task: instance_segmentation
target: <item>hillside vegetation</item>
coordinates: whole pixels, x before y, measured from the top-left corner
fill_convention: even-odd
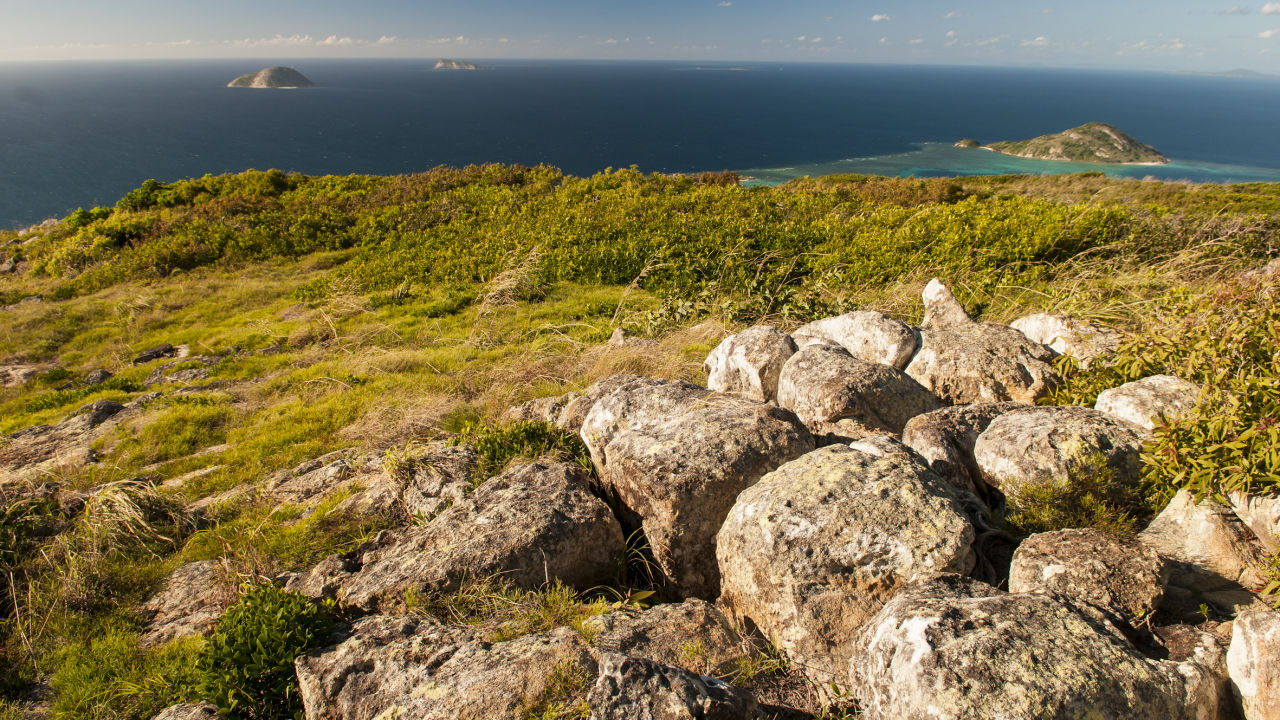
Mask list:
[[[1092,122],[1064,131],[1021,141],[1004,141],[991,143],[985,147],[998,152],[1033,159],[1120,164],[1165,164],[1169,160],[1156,149],[1139,141],[1115,127],[1104,123]]]

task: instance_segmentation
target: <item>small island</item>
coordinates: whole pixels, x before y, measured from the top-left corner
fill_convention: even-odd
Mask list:
[[[967,139],[956,143],[957,147],[974,148],[978,147],[1018,157],[1042,160],[1139,165],[1167,164],[1169,160],[1156,149],[1139,141],[1113,126],[1098,122],[1092,122],[1059,133],[1046,135],[1027,140],[994,142],[981,147],[976,141]]]
[[[277,66],[263,69],[259,71],[242,75],[230,82],[226,87],[242,87],[264,89],[293,89],[314,87],[314,83],[295,69],[289,67]]]
[[[445,59],[441,59],[435,65],[433,69],[438,70],[479,70],[480,67],[470,62]]]

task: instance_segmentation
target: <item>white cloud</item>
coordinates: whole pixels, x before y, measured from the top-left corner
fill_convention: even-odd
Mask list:
[[[717,7],[731,7],[733,3],[727,0],[723,0],[717,4]]]
[[[879,38],[879,43],[883,45],[885,45],[889,44],[889,40],[887,36],[886,36]]]
[[[1251,11],[1250,7],[1242,6],[1234,6],[1230,8],[1219,12],[1220,15],[1248,15]]]
[[[397,36],[387,36],[383,35],[374,43],[377,45],[387,45],[395,43],[397,40]]]
[[[794,39],[799,42],[804,42],[807,40],[807,36],[803,35],[799,35]]]
[[[892,18],[887,14],[875,14],[870,17],[872,22],[888,21]]]
[[[1054,9],[1050,8],[1045,8],[1040,11],[1040,14],[1045,15],[1053,14],[1055,12]]]
[[[960,17],[964,14],[959,11],[951,11],[942,16],[946,19],[952,19]]]
[[[510,42],[509,38],[505,37],[498,37],[497,42],[501,44],[506,44]]]
[[[1280,29],[1270,29],[1258,33],[1257,37],[1261,39],[1269,39],[1280,36]]]
[[[917,36],[909,41],[909,45],[920,45],[925,42],[924,38]]]
[[[822,39],[821,37],[815,37],[810,40],[810,43],[819,43],[823,40]]]
[[[1267,2],[1261,10],[1261,14],[1280,14],[1280,2]]]
[[[600,44],[611,45],[616,45],[619,41],[615,38],[609,38],[605,40]]]
[[[946,32],[945,37],[950,38],[955,38],[957,35],[956,31],[953,30]]]
[[[1048,38],[1044,36],[1039,36],[1033,39],[1021,42],[1021,47],[1040,48],[1048,47],[1050,43]]]
[[[317,45],[326,46],[334,46],[351,45],[354,41],[349,37],[339,37],[335,35],[331,35],[317,43]]]

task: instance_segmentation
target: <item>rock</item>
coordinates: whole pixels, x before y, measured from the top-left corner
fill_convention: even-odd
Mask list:
[[[600,393],[585,415],[579,434],[589,451],[598,473],[604,478],[607,461],[606,447],[616,437],[627,430],[659,424],[694,407],[710,394],[709,390],[681,381],[676,382],[632,376],[616,376],[605,381],[612,389]],[[564,412],[577,411],[572,402]],[[594,394],[589,389],[587,397]]]
[[[1273,554],[1280,554],[1280,495],[1263,495],[1235,492],[1228,494],[1235,514],[1255,535],[1266,550]]]
[[[1167,651],[1168,657],[1164,659],[1177,664],[1180,669],[1195,668],[1196,671],[1182,673],[1187,681],[1188,697],[1195,699],[1195,705],[1188,714],[1195,720],[1236,720],[1240,718],[1239,703],[1234,696],[1227,664],[1227,647],[1222,640],[1213,634],[1188,625],[1175,625],[1156,628],[1154,634]]]
[[[666,665],[678,666],[695,673],[723,676],[732,670],[737,662],[751,655],[755,649],[739,635],[721,611],[707,602],[697,599],[688,599],[683,602],[660,604],[646,610],[626,609],[589,618],[584,625],[589,634],[594,637],[592,645],[600,650],[635,657],[644,657]]]
[[[571,392],[564,395],[538,398],[531,400],[520,405],[508,408],[500,417],[500,422],[504,424],[512,424],[526,422],[543,422],[551,424],[555,424],[568,404],[579,397],[578,393]]]
[[[0,273],[5,273],[5,274],[14,272],[17,266],[17,260],[13,257],[7,257],[0,261]]]
[[[93,441],[106,434],[135,409],[145,404],[145,398],[137,398],[126,407],[114,401],[100,400],[80,408],[55,426],[36,425],[5,437],[0,444],[0,487],[30,479],[41,478],[61,467],[78,467],[97,461],[98,455],[92,446]]]
[[[907,366],[919,345],[918,333],[911,326],[874,311],[857,311],[838,316],[821,319],[802,326],[793,333],[796,345],[801,348],[814,344],[829,343],[841,346],[856,358],[893,367],[900,370]]]
[[[608,341],[607,345],[614,347],[649,348],[655,348],[659,345],[655,340],[635,336],[631,333],[623,328],[615,328]]]
[[[87,374],[84,379],[85,386],[96,386],[101,384],[113,377],[113,374],[104,369],[97,369]]]
[[[188,383],[197,382],[207,379],[210,373],[210,368],[220,363],[224,359],[217,356],[183,356],[179,355],[180,359],[164,364],[153,369],[144,382],[146,386],[171,383]]]
[[[340,450],[307,461],[290,470],[280,472],[268,478],[261,491],[264,496],[281,504],[316,504],[337,490],[350,486],[349,480],[367,463],[377,463],[373,456],[352,460],[350,451]]]
[[[224,611],[235,598],[235,585],[232,577],[218,560],[208,560],[183,565],[171,574],[164,588],[141,607],[144,615],[149,616],[142,640],[143,646],[156,646],[184,636],[204,634],[213,628]]]
[[[1101,392],[1095,404],[1096,409],[1118,419],[1137,425],[1149,431],[1154,429],[1156,420],[1163,415],[1167,421],[1172,422],[1190,412],[1197,404],[1202,389],[1196,384],[1168,375],[1157,375],[1135,381]]]
[[[1095,471],[1094,461],[1099,459],[1112,474],[1114,482],[1124,485],[1137,485],[1141,466],[1139,455],[1144,440],[1135,427],[1092,409],[1072,406],[1046,406],[1016,410],[996,417],[979,436],[974,448],[974,458],[985,482],[1009,496],[1018,495],[1024,488],[1050,483],[1063,487],[1071,477]]]
[[[442,443],[433,443],[400,459],[391,467],[379,461],[379,470],[367,482],[367,487],[338,506],[338,510],[347,510],[364,514],[379,514],[400,519],[406,522],[430,520],[452,505],[462,502],[481,479],[478,472],[478,457],[474,449],[466,445],[453,446]]]
[[[1052,718],[1059,720],[1093,720],[1097,718],[1159,718],[1208,720],[1216,709],[1212,670],[1193,662],[1179,664],[1150,660],[1142,656],[1105,617],[1052,594],[1005,594],[983,583],[952,575],[924,579],[900,591],[857,635],[847,675],[866,720]]]
[[[974,458],[974,447],[979,436],[993,420],[1001,415],[1027,406],[1020,403],[980,403],[944,408],[916,416],[907,422],[902,431],[902,442],[923,457],[934,472],[959,488],[978,493],[985,486]]]
[[[366,720],[398,718],[421,720],[483,720],[521,717],[522,712],[539,702],[569,670],[579,675],[594,675],[597,667],[584,640],[568,627],[497,643],[486,642],[470,630],[445,626],[430,618],[374,616],[355,621],[347,638],[335,646],[315,650],[298,657],[295,666],[307,720]]]
[[[1235,619],[1227,660],[1229,675],[1243,706],[1246,720],[1280,720],[1280,613],[1266,608],[1256,608],[1244,612]]]
[[[397,607],[408,589],[454,589],[466,578],[477,579],[499,574],[503,580],[521,588],[537,588],[556,578],[581,590],[609,581],[625,549],[621,529],[606,504],[591,493],[591,478],[579,467],[563,463],[536,462],[515,467],[486,483],[424,525],[386,531],[350,553],[328,557],[308,573],[290,579],[287,587],[315,597],[334,597],[356,608],[373,609]]]
[[[1053,354],[1049,348],[1028,339],[1022,333],[1006,326],[982,323],[969,323],[922,329],[920,348],[906,369],[906,373],[943,400],[951,404],[1013,401],[1031,405],[1058,383],[1059,377],[1052,364]]]
[[[954,328],[962,328],[975,323],[947,287],[937,278],[932,278],[921,293],[924,305],[924,317],[921,325],[922,329],[939,330]]]
[[[1080,368],[1087,369],[1095,362],[1114,353],[1119,348],[1120,334],[1113,330],[1098,328],[1087,321],[1059,314],[1037,313],[1019,318],[1009,324],[1033,341],[1047,346],[1060,355],[1069,355],[1075,358]]]
[[[39,366],[20,364],[18,365],[0,366],[0,387],[16,387],[22,385],[32,378],[39,374],[43,370]]]
[[[872,432],[899,433],[912,417],[938,409],[943,403],[905,373],[892,367],[866,361],[855,357],[841,347],[830,345],[811,345],[792,355],[783,367],[779,382],[778,405],[793,411],[816,434],[856,438]]]
[[[821,448],[779,468],[740,494],[717,537],[716,551],[721,573],[721,603],[734,617],[750,619],[785,657],[823,691],[833,682],[844,684],[847,666],[856,651],[851,643],[854,634],[905,584],[921,573],[968,572],[973,566],[974,531],[952,489],[912,454],[902,453],[878,457],[839,445]]]
[[[610,394],[624,385],[640,379],[637,375],[620,374],[611,376],[593,384],[576,397],[566,403],[555,421],[556,426],[561,429],[576,433],[580,432],[587,416],[596,403],[603,397]]]
[[[682,668],[661,664],[649,659],[628,657],[613,653],[604,653],[599,660],[599,674],[588,696],[592,720],[756,720],[760,708],[750,694],[715,678],[692,673]]]
[[[1158,553],[1135,539],[1120,539],[1092,529],[1069,529],[1032,535],[1019,545],[1013,556],[1008,587],[1010,592],[1050,592],[1124,613],[1129,620],[1138,621],[1150,616],[1160,604],[1169,575],[1165,562]]]
[[[680,597],[715,598],[719,593],[719,576],[715,556],[715,537],[738,494],[775,468],[813,449],[813,437],[800,421],[787,410],[726,395],[708,397],[706,405],[659,422],[640,424],[617,434],[604,451],[608,459],[604,478],[626,511],[639,520],[654,556],[673,593]],[[600,411],[599,403],[588,421],[589,427]]]
[[[213,704],[203,703],[188,703],[172,705],[155,716],[152,720],[217,720],[224,717]]]
[[[161,358],[170,357],[176,357],[178,353],[176,348],[170,344],[163,344],[143,351],[131,361],[135,365],[144,364]]]
[[[796,344],[790,336],[770,326],[758,325],[726,338],[708,355],[703,367],[708,376],[708,388],[713,391],[735,393],[757,402],[770,402],[776,399],[779,378],[783,365],[796,351]]]

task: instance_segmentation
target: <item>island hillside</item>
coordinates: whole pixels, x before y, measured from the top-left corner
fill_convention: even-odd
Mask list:
[[[290,89],[314,87],[314,83],[295,69],[288,67],[276,66],[263,69],[259,71],[242,75],[228,83],[227,87],[240,87],[264,89]]]
[[[438,70],[478,70],[479,66],[470,62],[446,59],[441,59],[435,64],[433,69]]]
[[[1031,159],[1119,164],[1165,164],[1169,160],[1156,149],[1139,141],[1113,126],[1098,122],[1092,122],[1058,133],[1046,135],[1023,141],[1004,141],[987,144],[986,148],[1001,153]]]

